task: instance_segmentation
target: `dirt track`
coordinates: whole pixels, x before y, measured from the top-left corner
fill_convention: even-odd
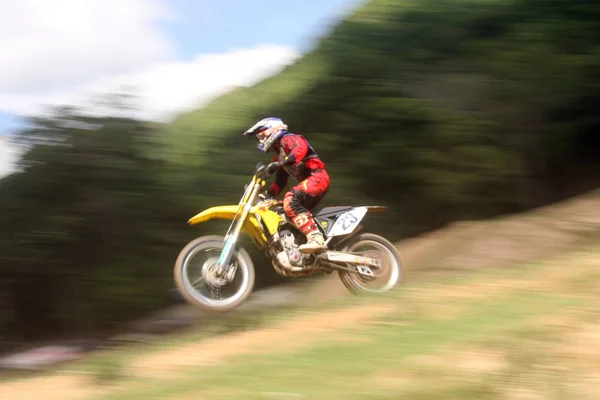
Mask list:
[[[398,245],[411,277],[422,269],[426,271],[435,266],[442,270],[458,265],[470,270],[476,260],[483,266],[490,267],[507,263],[531,261],[550,254],[550,250],[562,250],[578,244],[578,238],[583,234],[600,231],[600,191],[589,196],[549,209],[543,209],[540,215],[513,216],[499,222],[460,224],[423,237],[404,242]],[[277,351],[293,352],[296,348],[307,346],[325,335],[330,338],[333,332],[348,327],[366,323],[394,311],[392,306],[380,304],[313,314],[281,322],[266,328],[228,335],[175,349],[169,349],[137,358],[127,366],[127,373],[134,376],[164,378],[177,373],[180,368],[225,362],[232,355],[262,353]],[[50,376],[0,384],[0,400],[80,400],[105,392],[111,389],[91,385],[88,376],[64,373]],[[428,296],[438,296],[442,299],[452,296],[478,296],[500,291],[507,287],[538,288],[550,289],[554,285],[560,285],[569,269],[564,267],[553,270],[543,281],[513,280],[509,282],[498,281],[462,288],[447,287],[428,291]],[[313,302],[325,301],[348,294],[335,274],[313,285],[307,295]],[[450,311],[441,304],[439,310],[445,313]],[[339,340],[349,340],[340,335]]]
[[[254,354],[291,353],[302,348],[311,347],[321,339],[350,340],[364,340],[357,334],[357,327],[381,320],[390,313],[403,312],[396,304],[379,303],[357,306],[293,317],[260,329],[230,334],[175,348],[169,348],[137,357],[126,364],[125,374],[131,377],[147,378],[161,380],[185,376],[185,367],[215,366],[228,361],[231,357]],[[564,283],[566,278],[598,267],[600,260],[590,257],[578,259],[576,264],[567,267],[559,262],[549,264],[542,279],[538,279],[525,273],[521,275],[513,275],[491,281],[479,281],[472,283],[458,283],[424,289],[413,294],[414,299],[426,298],[428,306],[420,309],[420,313],[441,318],[454,315],[450,298],[472,299],[481,297],[500,296],[508,290],[522,289],[537,290],[552,290]],[[0,386],[0,399],[7,400],[37,399],[56,400],[82,400],[97,395],[118,391],[120,387],[104,387],[93,385],[87,376],[65,373],[9,383]],[[472,351],[465,355],[465,367],[481,369],[492,368],[503,361],[494,354],[474,357]],[[596,340],[599,330],[595,327],[584,332]],[[353,335],[344,335],[344,329],[352,329]],[[431,357],[424,356],[422,361],[427,362]]]
[[[127,366],[125,373],[130,376],[160,379],[164,379],[177,374],[179,369],[190,366],[215,365],[226,361],[229,357],[247,354],[263,354],[282,351],[292,352],[322,338],[331,339],[334,332],[349,326],[354,326],[382,316],[392,311],[393,306],[380,305],[369,305],[313,314],[281,322],[266,328],[227,335],[174,349],[170,349],[140,357]],[[48,400],[77,400],[104,393],[110,389],[92,386],[85,376],[62,374],[10,383],[0,386],[0,399],[7,400],[43,399]],[[335,337],[341,340],[351,340],[338,333]]]
[[[207,340],[180,348],[155,353],[140,358],[130,365],[130,374],[141,375],[145,377],[164,377],[169,372],[176,373],[179,368],[189,366],[216,365],[235,355],[275,353],[283,351],[292,352],[297,348],[309,346],[313,342],[323,338],[331,339],[332,333],[346,327],[356,326],[382,316],[392,311],[394,306],[380,305],[370,305],[314,314],[281,322],[265,328],[232,334]]]

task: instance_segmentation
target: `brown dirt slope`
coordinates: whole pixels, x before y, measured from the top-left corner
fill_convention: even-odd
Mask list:
[[[425,235],[397,243],[398,248],[405,262],[410,278],[424,272],[439,272],[455,270],[504,267],[525,262],[547,258],[585,245],[600,241],[600,188],[582,196],[559,203],[525,212],[489,220],[453,223],[447,227]]]

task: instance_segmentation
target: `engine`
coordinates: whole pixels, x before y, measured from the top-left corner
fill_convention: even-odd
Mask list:
[[[277,259],[281,266],[289,270],[293,269],[293,267],[301,265],[302,261],[302,256],[298,248],[295,237],[291,231],[284,230],[280,232],[280,242],[282,247],[282,251],[277,254]]]

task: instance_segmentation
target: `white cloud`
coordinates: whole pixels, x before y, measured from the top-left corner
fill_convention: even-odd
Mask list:
[[[178,17],[176,10],[170,9],[168,0],[129,0],[120,2],[118,7],[108,6],[106,0],[0,0],[2,11],[0,15],[0,112],[22,115],[40,114],[47,105],[64,104],[85,104],[92,94],[109,92],[121,85],[135,86],[141,98],[144,118],[164,119],[176,113],[198,106],[232,86],[250,85],[276,72],[299,57],[298,52],[288,47],[263,45],[248,49],[234,49],[218,54],[201,54],[189,61],[182,61],[172,58],[174,46],[160,28],[160,22]]]
[[[299,52],[284,46],[261,45],[250,49],[237,49],[218,54],[202,54],[189,61],[170,61],[154,64],[131,73],[106,76],[76,87],[50,93],[16,94],[0,94],[0,111],[20,114],[38,112],[47,104],[86,104],[93,95],[109,92],[123,86],[134,86],[141,101],[141,116],[148,119],[165,120],[178,113],[198,107],[234,86],[249,86],[273,74],[300,57]]]
[[[191,60],[177,60],[174,56],[175,45],[161,28],[160,23],[181,17],[167,0],[122,0],[117,6],[104,0],[0,0],[0,108],[0,112],[24,116],[42,113],[48,106],[71,104],[80,106],[88,104],[94,94],[109,93],[121,86],[134,86],[141,101],[141,117],[157,120],[165,120],[181,112],[200,106],[234,86],[249,86],[271,75],[301,56],[296,50],[283,46],[261,45],[247,49],[230,49],[219,54],[200,54]],[[0,177],[9,172],[18,155],[0,136]]]
[[[0,111],[15,114],[38,114],[49,104],[73,104],[82,105],[88,103],[97,94],[109,93],[123,86],[133,86],[136,90],[136,95],[140,97],[141,117],[157,120],[165,120],[178,113],[198,107],[234,86],[249,86],[273,74],[300,57],[300,53],[286,46],[261,45],[250,49],[237,49],[218,54],[202,54],[189,61],[167,61],[142,67],[134,72],[104,76],[80,85],[50,92],[18,93],[0,93]]]
[[[176,114],[202,105],[233,86],[249,86],[277,72],[301,56],[298,52],[290,48],[283,46],[262,45],[248,49],[238,49],[219,54],[203,54],[188,62],[177,62],[163,63],[136,74],[115,78],[112,85],[128,84],[137,86],[142,99],[143,115],[148,118],[157,119],[166,119]],[[105,85],[97,84],[97,91]]]
[[[106,75],[134,71],[141,65],[166,60],[171,54],[173,47],[158,27],[158,23],[175,17],[166,4],[158,0],[129,0],[119,2],[118,7],[101,0],[1,0],[0,27],[0,91],[21,93],[57,90],[70,86],[84,83]]]
[[[13,172],[14,172],[14,166],[17,159],[17,152],[9,145],[7,140],[0,136],[0,179],[5,176]]]

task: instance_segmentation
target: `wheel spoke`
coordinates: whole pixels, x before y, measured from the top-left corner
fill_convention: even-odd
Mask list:
[[[242,249],[236,249],[233,255],[231,273],[224,277],[217,276],[217,261],[223,246],[223,239],[217,236],[201,237],[192,242],[182,250],[176,264],[176,282],[179,289],[190,303],[209,311],[226,311],[236,307],[250,294],[254,284],[254,270],[252,262],[247,252]],[[197,271],[192,273],[192,268]]]
[[[359,238],[345,250],[350,253],[373,258],[379,259],[381,264],[380,267],[369,267],[373,273],[374,277],[368,277],[358,273],[340,272],[340,276],[345,286],[350,290],[354,292],[364,292],[379,293],[384,292],[390,289],[396,284],[399,279],[401,266],[400,261],[390,249],[391,244],[386,244],[386,240],[371,234],[366,234]]]

